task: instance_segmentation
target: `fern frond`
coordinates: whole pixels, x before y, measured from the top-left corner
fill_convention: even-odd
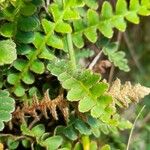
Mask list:
[[[49,95],[49,91],[47,90],[44,95],[43,99],[41,100],[38,99],[36,95],[33,97],[33,101],[31,105],[27,104],[25,104],[21,107],[23,108],[18,107],[13,114],[14,118],[19,119],[20,119],[22,123],[26,114],[27,116],[27,114],[35,118],[35,117],[38,118],[37,110],[38,111],[39,111],[43,114],[46,119],[50,118],[49,117],[47,113],[47,111],[49,111],[54,119],[57,120],[58,120],[58,116],[57,109],[58,107],[59,109],[63,115],[65,120],[67,121],[69,114],[68,109],[68,105],[66,101],[63,97],[63,95],[60,95],[56,98],[52,100],[50,99]]]
[[[72,6],[69,1],[67,3],[67,0],[64,6],[63,6],[53,3],[49,6],[49,11],[53,16],[53,22],[49,21],[46,19],[42,19],[41,22],[42,27],[45,33],[44,35],[40,34],[39,32],[35,32],[35,28],[39,25],[39,21],[33,16],[23,17],[21,19],[19,23],[18,21],[20,31],[16,34],[16,39],[23,40],[18,42],[27,44],[32,43],[35,47],[35,49],[31,48],[34,49],[25,56],[29,59],[27,60],[21,60],[21,62],[24,61],[24,63],[22,63],[22,66],[20,65],[22,69],[18,69],[17,65],[16,64],[20,63],[20,60],[17,60],[14,65],[15,68],[21,72],[18,73],[14,73],[9,75],[8,78],[8,82],[13,86],[11,90],[16,96],[21,97],[25,94],[25,88],[22,83],[22,81],[26,84],[30,84],[34,83],[34,77],[32,72],[39,74],[40,74],[44,73],[45,69],[44,63],[39,59],[43,58],[48,60],[52,60],[56,58],[55,57],[50,51],[48,47],[49,46],[53,48],[60,49],[64,50],[64,45],[63,40],[59,35],[58,37],[57,33],[68,33],[72,32],[72,29],[70,25],[66,22],[63,20],[69,20],[69,19],[73,20],[79,18],[79,17],[78,13],[73,10],[75,9],[71,9]],[[33,35],[33,40],[25,42],[25,40],[22,36],[29,33],[33,31],[34,37]],[[80,4],[73,3],[76,7],[80,7]],[[30,40],[31,38],[29,37],[26,39]],[[23,7],[20,11],[22,12]],[[63,8],[61,9],[58,8]]]
[[[49,149],[54,150],[58,149],[61,146],[63,142],[63,138],[61,136],[57,136],[53,135],[54,136],[50,136],[48,135],[50,134],[45,131],[46,130],[44,125],[43,124],[39,124],[35,126],[31,129],[28,128],[26,124],[22,124],[21,127],[22,134],[30,137],[34,139],[32,140],[34,140],[41,146],[49,150]]]
[[[125,19],[136,24],[139,23],[139,19],[138,15],[146,15],[146,16],[150,14],[149,6],[150,4],[149,0],[142,0],[140,4],[138,0],[131,0],[129,6],[129,10],[127,7],[127,2],[124,0],[118,0],[116,6],[115,12],[113,12],[112,7],[110,3],[105,1],[102,5],[102,9],[99,15],[96,10],[98,6],[96,1],[91,2],[88,0],[74,1],[70,1],[66,0],[66,1],[58,3],[57,1],[53,1],[48,7],[48,12],[52,16],[51,20],[43,19],[39,21],[36,16],[33,12],[37,13],[36,5],[32,2],[25,2],[19,6],[14,10],[14,14],[19,18],[17,24],[18,24],[17,29],[15,24],[13,22],[9,24],[10,31],[17,30],[17,32],[15,35],[15,39],[18,43],[31,44],[31,42],[34,46],[33,50],[26,55],[27,59],[25,59],[26,63],[24,63],[21,71],[15,66],[13,67],[20,71],[17,73],[13,73],[8,76],[8,82],[12,85],[11,92],[20,97],[24,96],[26,91],[24,84],[22,82],[28,85],[34,83],[34,76],[32,72],[38,74],[42,74],[45,70],[45,66],[41,59],[52,60],[56,57],[50,52],[50,48],[54,49],[58,49],[66,51],[65,35],[68,33],[72,34],[74,44],[79,48],[83,47],[84,43],[83,34],[90,42],[94,43],[98,40],[97,31],[98,30],[107,37],[112,37],[114,27],[121,31],[125,31],[126,27]],[[84,7],[86,4],[89,8],[86,13],[86,17],[82,17],[78,10],[79,7]],[[124,58],[119,67],[126,71],[130,69],[127,66],[123,67],[126,62]],[[40,27],[41,22],[43,33],[37,32]],[[118,51],[118,55],[123,58],[124,54]],[[14,35],[10,32],[8,36],[12,36]],[[25,8],[29,10],[29,12],[25,11]],[[6,35],[4,31],[2,35]],[[17,59],[16,63],[19,61]],[[5,25],[8,26],[8,24]]]
[[[106,91],[108,90],[108,86],[106,83],[100,82],[100,75],[92,73],[90,70],[85,70],[81,72],[76,70],[74,72],[70,71],[68,62],[66,61],[59,61],[57,62],[53,62],[48,65],[48,69],[53,75],[57,76],[63,87],[64,88],[68,90],[67,99],[70,101],[77,101],[80,103],[79,104],[78,108],[80,112],[86,112],[90,111],[92,116],[96,118],[100,118],[99,117],[104,121],[108,122],[111,116],[114,112],[115,111],[113,107],[111,107],[112,99],[112,97],[108,95],[107,95]]]
[[[128,107],[128,106],[131,101],[134,102],[138,103],[140,99],[144,98],[145,96],[150,94],[150,88],[145,87],[140,85],[141,84],[131,85],[131,82],[127,81],[124,85],[122,85],[120,79],[116,79],[112,84],[109,89],[108,94],[109,94],[115,99],[119,101],[124,107]]]
[[[82,19],[79,19],[73,22],[74,28],[73,39],[74,43],[78,48],[82,48],[84,45],[84,40],[82,36],[85,35],[88,40],[93,43],[95,43],[96,42],[98,37],[97,34],[97,30],[98,30],[106,37],[111,38],[113,35],[113,28],[116,28],[121,31],[124,32],[126,28],[127,24],[125,20],[125,19],[132,23],[137,24],[139,23],[139,17],[138,15],[146,16],[150,15],[150,1],[148,0],[142,0],[140,4],[139,0],[130,0],[128,9],[126,0],[117,0],[116,7],[114,13],[113,11],[112,4],[111,6],[110,2],[106,1],[102,4],[102,8],[100,14],[95,10],[91,9],[90,8],[87,12],[86,18]]]
[[[97,138],[99,138],[101,134],[101,132],[105,134],[108,134],[112,132],[115,133],[117,133],[120,128],[120,130],[127,129],[128,129],[132,127],[132,124],[128,121],[122,118],[119,118],[119,116],[116,120],[116,123],[113,124],[113,123],[108,124],[101,121],[100,120],[87,115],[86,118],[87,119],[83,121],[79,116],[73,116],[74,114],[70,116],[69,121],[67,124],[67,126],[57,126],[54,131],[54,134],[58,135],[62,135],[73,141],[77,140],[78,137],[84,135],[91,136],[91,135]]]

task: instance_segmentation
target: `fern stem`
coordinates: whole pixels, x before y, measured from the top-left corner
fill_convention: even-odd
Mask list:
[[[135,120],[131,129],[128,141],[126,150],[129,150],[129,146],[130,146],[131,139],[133,132],[134,129],[137,121],[140,116],[145,108],[145,104],[140,111],[135,119]]]
[[[89,136],[82,136],[81,141],[82,139],[83,150],[90,150],[90,141]]]
[[[74,50],[73,46],[71,33],[68,33],[67,35],[68,49],[70,59],[72,67],[72,70],[76,69],[76,62]]]

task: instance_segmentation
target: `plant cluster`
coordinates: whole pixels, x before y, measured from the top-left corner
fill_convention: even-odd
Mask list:
[[[116,67],[123,71],[128,72],[130,68],[124,52],[119,49],[120,41],[114,41],[113,37],[118,32],[125,32],[127,25],[127,21],[135,24],[139,24],[140,20],[139,16],[146,16],[150,15],[150,0],[130,0],[129,4],[126,0],[117,0],[115,5],[107,1],[101,2],[94,0],[55,0],[51,1],[47,0],[1,0],[0,3],[0,132],[0,147],[5,147],[11,149],[25,149],[29,148],[33,149],[62,150],[68,150],[72,149],[77,150],[96,150],[100,148],[102,150],[109,150],[110,146],[106,143],[100,143],[96,141],[104,134],[113,133],[117,133],[121,130],[128,129],[132,127],[131,123],[120,115],[118,110],[121,108],[127,108],[130,102],[137,102],[150,93],[150,89],[139,84],[133,85],[129,81],[122,85],[120,80],[116,79],[113,83],[107,81],[102,73],[95,73],[93,68],[102,53],[106,59],[101,61],[101,69],[105,72],[110,67]],[[88,58],[95,55],[96,50],[98,50],[98,54],[89,66],[89,67],[84,64]],[[84,61],[82,66],[80,60]],[[94,46],[93,50],[89,45]]]

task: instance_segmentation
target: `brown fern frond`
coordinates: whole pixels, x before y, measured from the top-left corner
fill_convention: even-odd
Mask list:
[[[69,115],[68,110],[68,104],[66,100],[64,99],[63,94],[59,95],[59,96],[52,100],[50,99],[49,95],[49,91],[47,90],[44,94],[44,96],[42,100],[39,100],[35,94],[32,99],[32,103],[31,105],[27,104],[25,104],[21,107],[23,108],[17,107],[17,108],[13,114],[14,118],[19,119],[22,121],[24,121],[25,116],[29,115],[30,116],[38,119],[38,113],[36,112],[41,112],[46,119],[49,119],[48,112],[50,112],[52,116],[55,120],[58,120],[58,116],[57,107],[60,110],[63,115],[65,120],[67,120]]]
[[[108,94],[109,94],[114,98],[118,100],[124,107],[128,107],[128,106],[131,101],[134,102],[138,103],[140,99],[144,98],[146,95],[150,94],[150,88],[144,87],[146,86],[141,86],[140,84],[132,85],[131,86],[131,82],[127,81],[124,85],[121,85],[121,83],[120,79],[116,79],[113,83],[109,89]]]

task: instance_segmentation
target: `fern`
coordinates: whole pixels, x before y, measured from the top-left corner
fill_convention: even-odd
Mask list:
[[[144,97],[144,96],[149,94],[149,88],[138,86],[132,87],[130,84],[126,83],[125,86],[121,87],[120,80],[116,80],[112,86],[108,89],[108,84],[104,83],[105,82],[100,82],[100,76],[96,74],[94,74],[88,70],[85,70],[81,72],[77,71],[72,72],[67,68],[70,68],[67,63],[67,62],[63,61],[59,61],[55,63],[54,62],[48,65],[48,69],[53,75],[57,76],[58,79],[61,83],[63,87],[64,88],[68,90],[67,97],[68,101],[79,101],[79,105],[78,108],[80,112],[84,113],[89,111],[91,112],[91,116],[95,118],[100,118],[103,122],[110,123],[114,120],[110,117],[114,115],[115,115],[116,111],[115,107],[113,105],[113,101],[112,97],[117,99],[122,103],[124,107],[127,107],[129,102],[128,103],[127,97],[131,98],[133,102],[134,100],[136,101]],[[115,103],[118,103],[117,100]]]
[[[79,101],[79,111],[82,112],[86,112],[91,111],[91,115],[94,117],[99,118],[99,117],[104,121],[109,122],[110,117],[114,112],[114,108],[109,105],[112,103],[112,98],[108,95],[106,93],[107,89],[108,91],[108,86],[106,83],[100,82],[99,83],[100,77],[100,76],[96,74],[94,74],[88,70],[84,70],[82,73],[76,72],[78,71],[71,72],[68,69],[65,61],[57,61],[59,62],[49,64],[48,66],[48,70],[50,70],[53,75],[57,76],[63,87],[68,90],[67,99],[70,101]],[[104,117],[101,118],[101,114],[103,116],[107,116],[106,118]]]
[[[96,42],[98,37],[97,34],[97,29],[106,37],[111,38],[113,35],[113,29],[114,27],[123,32],[125,31],[127,25],[125,19],[126,19],[131,22],[137,24],[139,23],[139,19],[138,15],[146,16],[150,15],[150,12],[149,7],[150,3],[149,0],[142,0],[140,4],[138,0],[131,0],[129,5],[129,9],[127,9],[127,2],[124,0],[118,0],[116,4],[115,12],[113,13],[111,4],[110,3],[105,1],[102,6],[102,9],[100,15],[94,10],[93,9],[89,9],[87,12],[86,18],[87,22],[81,19],[74,22],[73,21],[75,31],[73,34],[73,39],[74,43],[78,48],[82,48],[84,46],[83,33],[89,41],[93,43],[95,43]],[[85,22],[86,22],[88,23],[86,24]]]
[[[33,96],[31,104],[26,103],[26,104],[23,105],[22,108],[18,107],[16,109],[13,113],[13,120],[11,121],[21,120],[19,121],[24,122],[27,114],[33,117],[34,118],[38,118],[39,120],[41,114],[47,119],[51,118],[50,117],[48,114],[48,112],[50,112],[52,117],[56,120],[58,120],[58,114],[57,110],[59,107],[59,109],[64,117],[64,118],[67,122],[69,116],[68,105],[65,99],[64,99],[62,94],[55,98],[56,99],[51,100],[49,96],[49,92],[48,89],[45,93],[43,98],[41,99],[43,100],[39,100],[36,95]],[[36,112],[40,112],[41,113],[40,115]]]
[[[73,11],[71,10],[70,10],[69,6],[67,6],[64,11],[58,19],[57,17],[59,16],[53,16],[55,21],[54,23],[44,19],[41,21],[44,31],[46,35],[45,36],[39,33],[35,33],[34,39],[33,42],[31,37],[31,39],[36,49],[30,52],[27,56],[29,60],[28,61],[22,60],[17,60],[17,62],[15,62],[14,66],[17,70],[22,71],[18,74],[14,73],[9,75],[8,78],[8,82],[13,85],[12,89],[11,91],[15,93],[19,97],[24,95],[25,94],[25,90],[23,86],[22,87],[21,79],[24,83],[28,84],[32,84],[34,81],[34,77],[32,73],[33,72],[40,74],[44,73],[45,69],[43,62],[40,61],[40,58],[51,60],[55,58],[55,56],[50,53],[48,48],[46,45],[59,49],[63,49],[63,43],[62,39],[57,36],[54,31],[62,33],[67,33],[71,31],[71,29],[70,25],[62,21],[62,18],[69,19],[71,18],[67,18],[68,11]],[[29,33],[36,29],[35,28],[38,24],[36,20],[36,17],[35,19],[30,17],[25,17],[19,21],[19,29]],[[56,14],[52,12],[59,7],[51,4],[50,9],[51,10],[53,15],[55,15]],[[18,34],[20,34],[20,36],[16,35],[17,38],[22,39],[25,41],[21,35],[24,34],[19,31]],[[20,63],[20,61],[23,62],[21,66],[22,70],[18,68],[16,64]],[[30,40],[30,36],[26,39]],[[31,41],[27,41],[28,44]],[[57,14],[57,9],[56,12]],[[23,78],[24,75],[24,80]],[[12,82],[10,81],[13,80]]]
[[[141,84],[137,84],[133,86],[129,81],[126,81],[124,85],[121,85],[121,81],[118,79],[116,79],[113,83],[111,87],[110,88],[108,93],[114,98],[118,100],[124,107],[128,107],[128,104],[133,101],[134,102],[139,102],[139,100],[145,97],[145,96],[150,94],[150,88],[145,87],[140,85]]]
[[[39,21],[37,17],[33,14],[36,12],[38,3],[36,4],[33,2],[25,2],[21,0],[13,3],[14,6],[11,13],[10,12],[10,8],[8,7],[2,10],[3,15],[4,15],[6,20],[11,21],[11,22],[3,24],[0,29],[0,33],[5,37],[14,37],[17,42],[27,44],[33,42],[34,38],[34,32],[39,26]],[[22,87],[21,79],[24,73],[26,75],[22,81],[27,84],[31,84],[34,82],[34,78],[33,74],[29,71],[29,66],[26,65],[28,65],[34,61],[34,60],[35,59],[31,60],[17,59],[14,65],[14,67],[18,70],[22,72],[20,73],[13,73],[9,74],[8,78],[8,82],[13,85],[15,86],[13,88],[12,86],[11,92],[13,92],[18,96],[22,96],[25,94],[25,90],[23,86]],[[34,62],[36,63],[32,65],[32,70],[36,70],[35,65],[40,65],[40,67],[44,68],[44,67],[43,63],[42,63],[37,60],[39,62]],[[17,44],[17,51],[18,49],[18,43]],[[32,57],[36,57],[36,53],[35,55]],[[18,65],[19,63],[19,67]]]
[[[118,43],[116,42],[109,42],[109,41],[105,39],[101,39],[101,41],[99,41],[98,39],[97,44],[98,47],[102,47],[102,52],[103,50],[104,55],[107,55],[109,60],[114,64],[114,66],[118,67],[119,69],[124,71],[127,72],[131,69],[129,68],[127,59],[125,57],[125,52],[121,51],[118,51]]]
[[[120,118],[117,118],[116,121],[118,123],[110,125],[109,125],[101,121],[90,116],[87,116],[85,120],[84,121],[80,118],[76,117],[72,115],[71,117],[70,115],[69,122],[68,121],[67,126],[57,126],[54,132],[55,135],[59,135],[64,136],[70,140],[74,141],[78,139],[79,137],[79,135],[85,136],[89,136],[93,135],[95,138],[99,138],[101,135],[101,133],[108,134],[112,132],[113,133],[117,133],[119,128],[121,130],[132,128],[132,124],[130,122]]]
[[[114,9],[110,2],[105,1],[100,4],[97,0],[55,0],[51,1],[33,0],[2,0],[0,4],[0,88],[9,90],[8,92],[4,90],[0,91],[0,130],[4,129],[4,123],[9,121],[9,126],[4,130],[4,134],[0,134],[0,143],[9,149],[15,149],[20,148],[20,140],[23,147],[39,149],[45,148],[49,150],[88,149],[94,150],[98,149],[97,143],[90,139],[94,134],[94,139],[98,138],[101,132],[107,135],[112,132],[116,133],[120,130],[131,128],[131,123],[122,118],[117,112],[117,105],[126,108],[132,102],[137,102],[142,98],[150,93],[149,89],[140,85],[132,86],[129,81],[122,85],[118,79],[111,85],[103,81],[101,75],[92,72],[92,70],[84,69],[78,69],[80,64],[78,62],[80,58],[85,58],[94,56],[90,51],[97,53],[100,46],[104,55],[108,56],[108,60],[103,60],[99,63],[109,62],[109,67],[111,66],[111,62],[122,71],[129,71],[129,67],[124,52],[118,50],[118,44],[114,42],[109,42],[99,45],[98,39],[102,40],[99,33],[108,38],[112,38],[114,32],[114,28],[122,32],[126,31],[127,24],[126,20],[135,24],[140,23],[139,15],[144,16],[150,15],[150,0],[130,0],[129,3],[124,0],[117,0]],[[21,123],[21,130],[17,135],[5,134],[5,131],[13,133],[17,129]],[[100,149],[110,149],[109,145],[105,145]],[[44,125],[43,121],[50,121],[51,124]],[[16,103],[16,110],[14,104],[14,100],[23,100]],[[86,44],[86,45],[80,53],[80,49]],[[47,130],[49,125],[53,128]],[[58,92],[61,87],[61,94]],[[8,130],[13,127],[12,131]],[[56,97],[51,99],[50,97]]]
[[[24,136],[25,135],[35,138],[36,138],[36,142],[43,147],[44,147],[48,150],[55,150],[59,148],[63,141],[62,137],[59,136],[55,136],[46,138],[47,137],[47,133],[45,133],[45,128],[43,124],[40,124],[32,128],[31,130],[29,129],[28,128],[24,123],[21,127],[21,132],[22,130]]]
[[[113,33],[113,27],[125,32],[126,24],[124,20],[125,18],[134,23],[139,23],[138,14],[143,15],[149,15],[149,1],[143,0],[140,5],[138,0],[136,2],[136,6],[134,7],[135,0],[131,0],[129,10],[127,9],[127,5],[125,0],[118,0],[116,6],[116,10],[114,14],[112,12],[112,7],[109,2],[104,2],[102,6],[101,14],[100,15],[96,12],[97,6],[96,1],[91,2],[87,0],[75,1],[67,1],[67,0],[63,3],[59,2],[52,2],[48,7],[48,11],[52,16],[51,21],[44,18],[39,21],[35,14],[37,14],[36,4],[33,2],[20,2],[14,9],[11,15],[7,9],[3,9],[3,13],[7,20],[17,20],[17,22],[12,22],[4,24],[1,29],[1,34],[6,37],[10,37],[14,36],[16,41],[20,43],[28,44],[32,43],[34,46],[33,50],[29,52],[26,56],[28,60],[17,60],[14,66],[17,70],[16,63],[25,62],[22,65],[23,70],[19,69],[20,73],[13,73],[8,76],[8,82],[12,85],[11,92],[15,93],[19,97],[24,96],[26,90],[22,82],[22,80],[25,84],[30,85],[34,83],[34,76],[32,72],[39,74],[43,74],[45,71],[45,64],[40,59],[51,60],[56,57],[50,52],[50,47],[54,49],[59,49],[63,50],[67,53],[65,40],[66,38],[65,34],[70,33],[72,34],[73,40],[75,45],[80,48],[83,47],[84,43],[82,36],[84,34],[88,39],[90,41],[94,43],[97,41],[97,28],[107,37],[112,37]],[[83,6],[86,5],[91,8],[87,12],[87,17],[82,18],[78,10]],[[128,71],[129,69],[127,66],[123,67],[126,63],[125,59],[119,66],[122,70]],[[124,57],[123,53],[119,52],[118,51],[117,56]],[[39,29],[42,30],[43,27],[44,34],[37,32]],[[40,29],[39,25],[41,22],[42,28]],[[114,56],[109,59],[113,60]],[[87,21],[87,25],[83,23]],[[9,27],[10,30],[6,32]],[[17,32],[13,34],[14,30]],[[25,75],[24,79],[21,78]],[[18,49],[19,44],[16,48]],[[115,65],[118,63],[116,61]]]

